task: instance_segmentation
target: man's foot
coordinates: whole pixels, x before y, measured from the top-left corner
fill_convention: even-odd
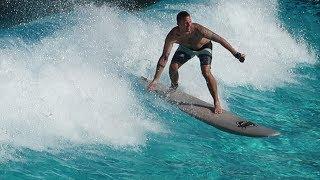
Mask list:
[[[214,113],[217,114],[222,114],[223,112],[223,110],[221,106],[219,105],[221,104],[215,104],[214,109]]]
[[[168,91],[168,93],[170,93],[176,91],[177,87],[178,89],[178,84],[175,84],[171,83],[171,85]]]

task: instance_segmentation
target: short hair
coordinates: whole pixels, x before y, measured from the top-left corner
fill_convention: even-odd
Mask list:
[[[178,13],[177,16],[177,23],[181,22],[179,21],[186,17],[190,16],[190,14],[186,11],[182,11]]]

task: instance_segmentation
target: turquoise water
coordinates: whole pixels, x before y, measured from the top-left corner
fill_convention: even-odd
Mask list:
[[[1,115],[0,132],[0,177],[4,179],[20,178],[25,179],[43,178],[108,179],[176,179],[188,178],[211,179],[270,179],[274,178],[315,179],[320,178],[320,153],[318,149],[320,142],[320,102],[319,83],[320,69],[319,62],[320,32],[319,3],[315,1],[208,1],[167,1],[160,2],[138,12],[128,12],[112,7],[81,6],[71,12],[48,16],[23,25],[0,30],[0,111]],[[213,128],[185,114],[153,94],[147,92],[139,85],[138,80],[141,75],[151,77],[161,50],[165,35],[175,23],[175,14],[183,9],[189,9],[194,21],[205,25],[226,38],[231,44],[247,54],[246,63],[240,64],[225,50],[218,45],[214,46],[215,58],[212,65],[214,74],[218,79],[221,98],[224,107],[235,114],[280,131],[281,136],[268,138],[253,138],[234,135]],[[181,69],[181,89],[211,103],[211,99],[200,72],[198,61],[194,59]],[[169,84],[168,70],[162,75],[162,82]]]

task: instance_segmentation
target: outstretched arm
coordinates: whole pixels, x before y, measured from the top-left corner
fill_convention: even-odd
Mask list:
[[[153,79],[151,83],[149,84],[148,89],[150,90],[154,90],[156,85],[158,82],[165,66],[168,60],[172,47],[173,47],[174,39],[172,36],[172,31],[167,35],[163,49],[162,55],[160,57],[158,61],[155,74]]]
[[[231,52],[236,58],[240,60],[240,62],[244,62],[245,56],[245,55],[236,51],[224,38],[213,32],[207,28],[198,24],[196,24],[197,29],[199,30],[202,35],[206,38],[216,42],[220,44],[225,48]]]

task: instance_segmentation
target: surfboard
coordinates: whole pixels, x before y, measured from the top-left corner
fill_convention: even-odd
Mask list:
[[[270,128],[265,127],[237,116],[229,112],[224,110],[222,114],[215,114],[213,111],[213,105],[193,96],[183,92],[178,89],[173,91],[169,91],[168,87],[160,83],[158,83],[155,91],[154,92],[158,94],[167,101],[175,105],[182,111],[192,116],[201,121],[219,129],[223,131],[238,135],[254,137],[264,137],[275,136],[280,135],[280,133]],[[151,81],[146,78],[141,76],[141,81],[142,85],[146,88]]]

